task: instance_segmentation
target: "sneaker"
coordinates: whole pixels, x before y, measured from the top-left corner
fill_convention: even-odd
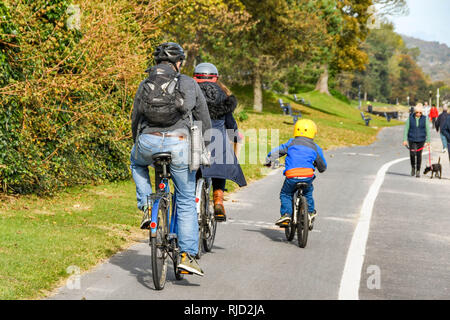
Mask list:
[[[411,176],[414,176],[416,173],[414,168],[412,168],[411,171]]]
[[[144,206],[142,210],[144,212],[140,227],[142,229],[150,229],[151,218],[149,214],[148,206]]]
[[[416,178],[420,178],[420,170],[417,170],[416,174]]]
[[[281,216],[275,223],[275,224],[279,226],[282,226],[286,225],[286,226],[290,223],[291,219],[291,217],[287,214],[285,214]]]
[[[443,149],[442,153],[444,153],[444,155],[447,151],[447,149]]]
[[[178,268],[179,268],[186,271],[190,273],[196,274],[200,276],[204,276],[204,273],[197,262],[195,258],[190,255],[189,253],[184,252],[182,253],[181,254],[181,260],[179,264],[178,263]]]
[[[317,215],[317,213],[315,209],[313,212],[309,212],[308,216],[309,218],[309,229],[310,231],[313,230],[313,226],[315,219],[315,218]]]

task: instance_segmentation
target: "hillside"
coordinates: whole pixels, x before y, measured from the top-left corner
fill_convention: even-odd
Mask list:
[[[403,35],[402,36],[403,40],[408,48],[419,48],[421,53],[418,59],[418,63],[425,73],[434,81],[444,81],[450,85],[450,49],[447,45],[438,42],[426,41]]]

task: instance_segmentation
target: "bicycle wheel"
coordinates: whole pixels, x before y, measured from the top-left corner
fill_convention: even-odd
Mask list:
[[[201,207],[202,225],[203,225],[202,229],[202,233],[201,238],[202,236],[203,247],[206,252],[211,252],[214,243],[217,227],[217,222],[214,215],[213,210],[210,199],[210,188],[207,188],[205,184],[202,190],[202,195],[201,200],[202,202]]]
[[[182,280],[184,277],[183,273],[182,275],[180,269],[178,269],[178,264],[180,263],[181,257],[181,256],[178,250],[174,250],[173,253],[173,264],[175,276],[176,280]],[[176,247],[178,246],[176,245],[175,245]],[[176,241],[175,239],[174,241]]]
[[[288,241],[292,241],[294,238],[297,225],[297,220],[298,222],[297,215],[299,198],[298,197],[298,191],[296,191],[293,196],[292,202],[293,212],[289,225],[285,230],[285,234]]]
[[[203,220],[203,214],[202,209],[204,201],[203,192],[203,188],[205,184],[205,179],[201,178],[197,180],[196,197],[196,201],[198,201],[198,205],[197,205],[199,209],[198,212],[198,252],[195,258],[200,259],[202,255],[203,251],[203,231],[204,227]]]
[[[309,228],[309,224],[308,209],[306,199],[303,195],[299,197],[300,200],[299,209],[297,212],[297,234],[299,247],[303,248],[306,246],[308,237]]]
[[[156,290],[163,290],[166,281],[168,253],[167,242],[168,227],[167,224],[167,213],[168,207],[162,198],[158,203],[158,212],[156,234],[152,238],[151,231],[150,234],[151,251],[152,263],[152,276],[153,280]]]

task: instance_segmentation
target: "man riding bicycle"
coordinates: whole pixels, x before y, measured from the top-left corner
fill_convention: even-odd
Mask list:
[[[141,225],[141,229],[148,229],[150,224],[149,209],[146,198],[152,193],[148,167],[152,165],[152,155],[161,152],[170,152],[172,161],[169,169],[174,183],[177,200],[176,205],[178,217],[177,224],[178,228],[177,233],[181,255],[179,268],[198,275],[204,275],[202,270],[195,259],[198,249],[198,223],[195,198],[196,180],[196,171],[189,170],[189,161],[190,147],[189,142],[190,114],[197,121],[201,121],[203,133],[211,128],[211,121],[205,99],[196,81],[190,77],[180,73],[180,68],[185,58],[184,52],[181,46],[171,41],[158,46],[154,52],[155,66],[146,70],[149,77],[140,83],[134,101],[132,116],[132,131],[134,143],[130,156],[132,176],[136,185],[137,207],[145,213]]]

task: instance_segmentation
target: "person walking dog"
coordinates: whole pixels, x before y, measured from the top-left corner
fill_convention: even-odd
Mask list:
[[[415,106],[414,110],[414,114],[409,117],[405,124],[404,134],[403,145],[409,148],[410,152],[411,170],[411,176],[415,175],[418,179],[420,176],[420,172],[422,157],[422,150],[426,147],[430,145],[430,127],[429,122],[427,118],[423,113],[423,105],[419,103]]]

